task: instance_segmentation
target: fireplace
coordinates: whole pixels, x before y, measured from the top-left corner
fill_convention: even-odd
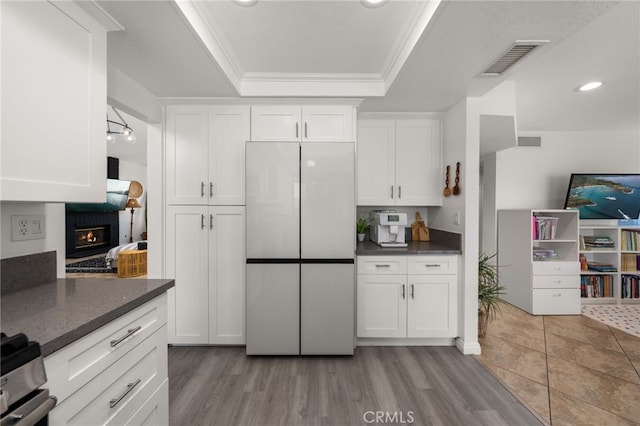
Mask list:
[[[117,211],[109,212],[80,212],[66,211],[66,258],[77,258],[90,256],[105,253],[110,249],[119,245],[119,216]]]

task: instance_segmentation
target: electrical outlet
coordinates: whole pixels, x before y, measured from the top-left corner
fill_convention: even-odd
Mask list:
[[[454,226],[455,225],[460,225],[461,221],[460,217],[460,213],[461,212],[457,211],[453,213],[453,217],[452,217]]]
[[[42,239],[46,238],[45,215],[23,215],[17,216],[11,216],[12,229],[11,234],[11,241],[21,241],[38,239]]]

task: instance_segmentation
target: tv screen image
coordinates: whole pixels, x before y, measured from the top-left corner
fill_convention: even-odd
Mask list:
[[[581,174],[575,173],[571,175],[565,202],[564,209],[578,209],[580,219],[638,219],[640,212],[640,174]]]

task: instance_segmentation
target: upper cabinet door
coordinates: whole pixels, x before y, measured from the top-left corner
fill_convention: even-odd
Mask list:
[[[361,119],[358,123],[357,162],[357,205],[393,205],[395,201],[394,196],[396,195],[394,190],[395,180],[395,120],[369,119]]]
[[[0,200],[13,201],[61,202],[105,202],[106,198],[106,62],[106,30],[74,2],[18,1],[2,1],[0,5],[0,26],[2,30],[2,48],[0,53],[2,97],[0,164]]]
[[[433,206],[442,204],[441,192],[440,188],[443,180],[441,170],[441,152],[440,121],[431,119],[397,119],[396,124],[396,172],[395,176],[396,190],[395,205],[414,206],[424,205]],[[455,176],[451,176],[452,185]]]
[[[301,124],[301,106],[274,105],[260,105],[251,107],[251,141],[273,141],[280,142],[297,141],[301,140],[302,131]]]
[[[350,106],[303,106],[302,111],[302,140],[313,142],[351,142],[355,140],[354,134],[353,123],[354,108]]]
[[[250,139],[250,106],[212,106],[209,111],[209,180],[207,189],[211,205],[244,205],[245,201],[245,143]]]
[[[208,204],[210,190],[208,174],[208,106],[168,106],[166,113],[166,145],[165,149],[166,165],[166,195],[168,204]]]

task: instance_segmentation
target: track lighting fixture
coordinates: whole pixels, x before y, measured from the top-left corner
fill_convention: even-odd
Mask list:
[[[136,137],[134,132],[132,128],[128,126],[126,122],[115,108],[116,107],[111,106],[112,109],[121,121],[121,122],[114,121],[109,119],[108,112],[107,115],[107,133],[106,138],[108,142],[115,143],[119,139],[120,139],[127,143],[134,144],[136,141]],[[117,130],[112,130],[111,125],[120,126]]]

